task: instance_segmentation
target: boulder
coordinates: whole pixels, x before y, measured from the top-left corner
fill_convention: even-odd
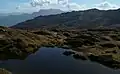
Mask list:
[[[102,35],[101,40],[107,41],[110,41],[112,39],[108,36],[103,36]]]
[[[113,43],[109,42],[107,42],[99,44],[103,47],[112,48],[116,47],[117,46]]]

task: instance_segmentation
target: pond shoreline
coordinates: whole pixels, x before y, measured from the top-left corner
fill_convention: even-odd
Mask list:
[[[9,58],[12,58],[14,56],[18,56],[15,58],[21,58],[26,56],[26,57],[31,54],[35,52],[41,47],[57,47],[71,49],[77,52],[73,54],[73,57],[78,58],[82,58],[83,60],[88,59],[92,60],[90,61],[95,61],[106,66],[110,67],[114,69],[120,69],[120,35],[120,31],[115,29],[94,29],[80,30],[74,29],[76,30],[63,30],[65,29],[57,30],[28,30],[30,31],[14,29],[4,27],[0,27],[0,35],[2,35],[2,38],[0,38],[0,41],[2,41],[0,45],[1,49],[0,50],[1,55],[0,56],[7,56],[5,57],[9,56]],[[79,54],[78,53],[78,52],[82,52],[84,53],[83,55]],[[2,61],[2,57],[0,58]],[[8,59],[7,57],[6,59]]]

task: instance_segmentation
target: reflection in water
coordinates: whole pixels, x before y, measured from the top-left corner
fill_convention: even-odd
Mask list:
[[[39,49],[35,49],[33,52],[29,53],[23,51],[23,52],[21,51],[20,50],[18,54],[17,52],[13,50],[13,52],[10,51],[0,52],[0,60],[4,61],[2,60],[6,61],[4,60],[15,59],[24,60],[30,55],[36,53],[36,51]],[[15,53],[16,53],[16,54],[15,55]]]
[[[120,72],[118,69],[117,71],[107,68],[96,63],[93,63],[89,61],[76,60],[68,56],[65,56],[61,54],[65,51],[65,49],[57,48],[40,48],[40,50],[35,53],[28,56],[27,54],[27,56],[17,57],[11,56],[7,57],[7,55],[1,55],[3,56],[2,58],[3,60],[3,57],[8,58],[10,59],[5,61],[2,61],[4,62],[0,64],[0,67],[4,68],[12,72],[14,73],[12,74],[39,74],[37,73],[42,74],[120,74]]]
[[[3,61],[10,59],[18,59],[23,60],[27,58],[28,54],[20,55],[21,56],[10,54],[0,53],[0,60],[4,60]]]

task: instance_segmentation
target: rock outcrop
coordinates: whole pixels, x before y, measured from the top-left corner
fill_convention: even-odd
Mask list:
[[[12,74],[12,73],[2,68],[0,68],[0,74]]]

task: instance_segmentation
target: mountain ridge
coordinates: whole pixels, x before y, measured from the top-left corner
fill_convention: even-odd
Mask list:
[[[104,10],[92,9],[88,9],[90,10],[78,11],[74,11],[60,14],[54,15],[43,16],[39,16],[31,20],[28,20],[24,22],[19,23],[11,27],[16,28],[37,28],[48,27],[52,27],[61,26],[61,25],[63,26],[72,27],[91,28],[103,26],[107,26],[107,27],[111,25],[113,25],[120,24],[120,9],[114,10]]]

